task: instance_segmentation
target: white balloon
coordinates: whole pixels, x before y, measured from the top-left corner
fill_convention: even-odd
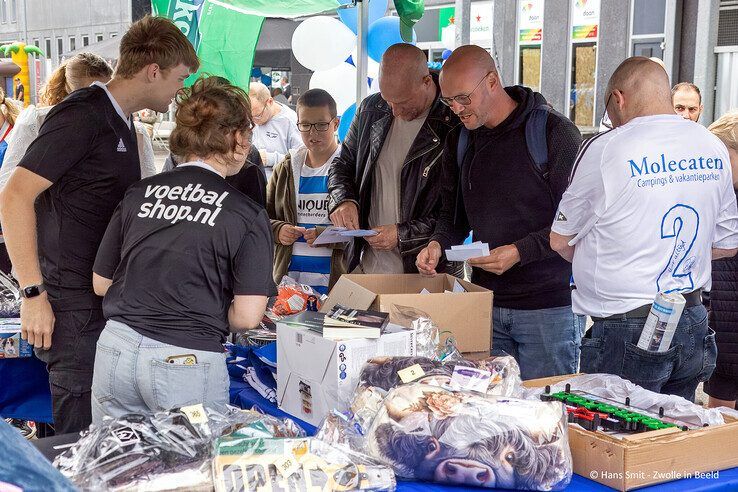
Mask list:
[[[379,71],[379,63],[375,61],[367,55],[368,64],[367,65],[367,73],[368,77],[374,79],[378,77]],[[355,65],[357,64],[357,48],[354,48],[351,55]]]
[[[345,25],[335,18],[324,16],[316,16],[304,20],[295,30],[292,37],[292,50],[297,61],[307,68],[314,71],[329,69],[343,63],[351,53],[356,44],[356,35]]]
[[[455,25],[451,24],[443,28],[441,32],[441,42],[444,47],[445,48],[453,51],[456,47],[455,32]]]
[[[315,71],[312,75],[309,84],[309,89],[320,88],[326,90],[336,101],[338,114],[342,114],[350,105],[356,101],[356,83],[357,71],[355,67],[347,63],[343,63],[335,67],[325,70]]]

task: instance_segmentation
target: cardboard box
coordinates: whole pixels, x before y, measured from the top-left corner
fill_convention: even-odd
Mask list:
[[[626,491],[649,485],[688,478],[718,479],[714,472],[738,466],[738,420],[723,413],[726,424],[694,430],[682,431],[671,429],[635,434],[625,439],[617,439],[602,433],[587,431],[576,425],[569,425],[569,439],[575,473],[621,491]],[[573,377],[569,375],[525,381],[524,387],[541,387],[554,384]]]
[[[415,356],[416,341],[414,332],[390,323],[380,339],[355,339],[338,341],[323,338],[321,334],[303,327],[277,322],[277,396],[279,407],[286,412],[313,425],[319,425],[333,408],[343,411],[347,409],[357,385],[361,369],[367,360],[376,356]]]
[[[491,346],[491,319],[493,292],[447,274],[434,277],[425,277],[418,274],[392,275],[379,275],[345,274],[339,279],[330,292],[328,299],[320,310],[326,312],[337,303],[356,309],[371,309],[384,312],[391,312],[392,304],[417,308],[427,313],[441,330],[450,331],[455,338],[460,351],[466,353],[482,352],[488,357]],[[467,291],[463,293],[445,293],[453,290],[454,281],[458,281]],[[429,294],[419,294],[424,289],[428,289]]]
[[[33,349],[26,340],[21,339],[21,324],[20,319],[11,319],[9,318],[0,320],[0,359],[7,358],[22,358],[31,357]]]

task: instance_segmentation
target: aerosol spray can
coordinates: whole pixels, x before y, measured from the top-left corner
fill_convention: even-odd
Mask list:
[[[675,292],[673,293],[659,293],[656,297],[652,305],[637,346],[642,349],[650,351],[663,352],[669,349],[678,323],[685,306],[686,301],[680,293]]]

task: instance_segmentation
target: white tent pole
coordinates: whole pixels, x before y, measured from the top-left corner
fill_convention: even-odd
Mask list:
[[[367,95],[367,45],[368,23],[369,14],[368,10],[369,6],[369,0],[356,0],[357,12],[357,59],[354,61],[357,69],[356,88],[356,101],[357,109],[361,102]]]

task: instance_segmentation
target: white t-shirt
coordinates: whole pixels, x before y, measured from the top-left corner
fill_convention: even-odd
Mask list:
[[[570,244],[576,245],[573,260],[573,277],[577,288],[571,293],[574,313],[602,317],[623,313],[652,302],[658,292],[690,292],[708,285],[711,277],[711,248],[728,249],[738,247],[738,215],[728,152],[724,144],[702,126],[675,115],[658,115],[636,118],[623,126],[596,136],[584,144],[575,164],[571,183],[562,198],[551,230],[559,234],[574,237]]]
[[[252,144],[259,150],[265,150],[267,154],[267,161],[262,164],[268,167],[273,167],[283,159],[291,149],[296,149],[303,146],[302,138],[296,124],[297,118],[295,112],[286,106],[281,105],[281,111],[270,119],[265,125],[254,125],[252,136]]]

